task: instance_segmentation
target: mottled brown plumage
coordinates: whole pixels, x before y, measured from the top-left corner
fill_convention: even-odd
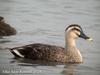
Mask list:
[[[83,61],[80,51],[78,50],[76,46],[75,41],[78,37],[81,37],[85,39],[89,39],[89,37],[88,37],[84,34],[82,29],[79,25],[73,24],[74,25],[70,25],[65,31],[65,41],[66,45],[65,43],[65,48],[59,46],[51,45],[43,44],[39,43],[27,45],[19,47],[16,47],[9,50],[17,57],[26,58],[36,60],[41,60],[50,61],[57,62],[61,62],[66,63],[64,62],[69,63],[82,63]]]
[[[65,60],[66,54],[65,56],[64,48],[62,47],[51,45],[36,43],[38,44],[32,44],[20,47],[13,48],[10,50],[17,50],[26,58],[32,59],[37,60],[35,59],[40,60],[52,61],[56,61],[57,62]]]
[[[16,34],[16,30],[8,24],[4,22],[4,18],[2,17],[0,17],[0,36],[6,36],[15,35]]]

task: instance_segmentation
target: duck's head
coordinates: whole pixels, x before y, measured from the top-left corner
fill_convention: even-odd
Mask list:
[[[0,22],[4,22],[4,17],[1,17],[0,15]]]
[[[92,38],[88,37],[83,31],[81,27],[82,26],[80,26],[77,24],[73,24],[71,25],[70,25],[66,28],[65,33],[65,37],[70,38],[76,39],[80,37],[81,38],[85,39],[86,40],[92,41]]]

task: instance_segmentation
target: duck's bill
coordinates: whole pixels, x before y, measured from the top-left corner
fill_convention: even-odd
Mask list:
[[[85,40],[92,41],[94,40],[90,37],[87,39]]]
[[[93,41],[94,40],[90,37],[89,37],[83,33],[80,34],[82,35],[78,36],[84,39],[89,41]]]

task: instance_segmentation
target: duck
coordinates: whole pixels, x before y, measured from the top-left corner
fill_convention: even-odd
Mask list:
[[[11,48],[9,49],[10,51],[15,57],[20,58],[30,59],[35,60],[39,60],[51,62],[55,62],[68,63],[81,63],[83,62],[83,58],[80,51],[76,46],[76,43],[75,43],[78,38],[82,38],[86,40],[92,41],[92,38],[88,37],[83,31],[80,25],[76,24],[72,24],[68,26],[65,30],[65,48],[60,46],[45,44],[39,43],[35,43],[31,44],[18,47]]]
[[[16,29],[10,26],[9,24],[5,23],[4,17],[0,16],[0,36],[6,36],[15,35],[17,33]]]

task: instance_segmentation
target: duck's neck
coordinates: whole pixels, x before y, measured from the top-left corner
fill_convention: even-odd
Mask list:
[[[70,60],[68,57],[69,61],[67,62],[82,62],[83,61],[82,58],[80,51],[78,50],[76,46],[75,39],[71,38],[66,38],[65,49],[66,55],[70,57]]]
[[[66,39],[68,38],[64,39],[66,40],[65,43],[65,49],[68,50],[72,49],[73,48],[77,49],[76,46],[75,39],[71,38]]]

